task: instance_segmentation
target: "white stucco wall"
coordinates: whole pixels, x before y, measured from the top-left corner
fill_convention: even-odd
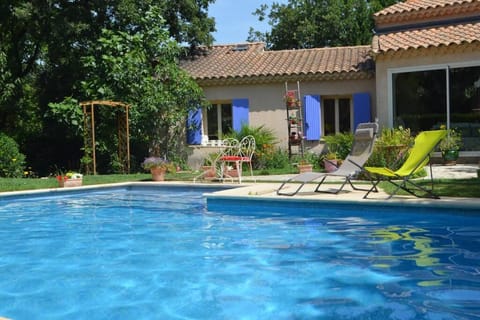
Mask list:
[[[287,117],[284,99],[285,91],[285,83],[277,83],[273,84],[266,84],[250,85],[206,87],[204,90],[206,97],[210,101],[216,101],[231,100],[237,98],[249,98],[250,125],[256,127],[263,125],[272,130],[278,138],[279,145],[286,148],[288,139],[287,121]],[[306,95],[335,96],[349,96],[359,92],[368,92],[372,100],[372,114],[375,115],[375,83],[373,78],[369,80],[328,81],[300,82],[300,93],[302,97]],[[296,82],[289,82],[288,85],[289,90],[296,90],[297,87]]]
[[[251,126],[257,127],[262,125],[273,131],[278,140],[278,146],[282,148],[288,148],[288,134],[287,115],[284,98],[286,88],[284,82],[279,83],[248,85],[235,85],[204,87],[205,95],[208,101],[215,102],[229,101],[239,98],[248,98],[249,102],[249,121]],[[338,96],[351,96],[355,93],[364,92],[368,92],[371,98],[372,115],[374,119],[376,115],[375,80],[369,79],[367,80],[336,80],[322,81],[300,82],[300,93],[302,97],[306,95],[315,95],[335,97]],[[210,153],[215,151],[214,147],[192,146],[188,162],[189,166],[195,169],[199,168],[204,158]],[[310,142],[305,145],[308,149],[317,152],[321,152],[321,145],[317,142]],[[296,82],[288,82],[288,90],[296,90],[297,86]]]

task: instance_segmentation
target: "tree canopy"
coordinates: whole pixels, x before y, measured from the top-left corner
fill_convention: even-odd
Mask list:
[[[273,50],[343,46],[369,44],[372,38],[374,25],[373,14],[385,7],[401,1],[399,0],[289,0],[287,4],[273,3],[270,9],[268,5],[263,5],[254,12],[261,21],[267,20],[272,31],[263,33],[250,28],[248,41],[262,41],[266,43],[268,48]]]
[[[81,140],[77,132],[72,131],[64,124],[59,124],[54,117],[49,117],[48,103],[53,102],[60,102],[66,97],[89,100],[93,98],[83,83],[90,82],[94,73],[103,72],[104,78],[109,70],[92,68],[91,64],[86,63],[85,58],[99,53],[98,49],[106,46],[106,41],[113,41],[127,34],[133,37],[136,33],[144,31],[146,13],[154,6],[157,14],[151,24],[161,26],[163,34],[162,40],[175,41],[188,49],[193,50],[200,45],[209,45],[213,42],[214,20],[208,16],[208,6],[215,0],[126,0],[92,1],[51,0],[45,1],[5,0],[0,2],[0,84],[2,88],[0,92],[0,130],[11,136],[18,142],[30,163],[34,162],[36,166],[49,166],[42,159],[50,158],[49,162],[63,159],[64,164],[72,160],[64,158],[78,158],[78,151]],[[144,59],[161,64],[164,58],[163,53],[155,57],[153,51],[145,53]],[[114,100],[129,100],[133,95],[121,96],[127,92],[114,89],[104,93],[119,95]],[[173,53],[164,59],[172,64]],[[67,151],[61,154],[52,149],[61,149]],[[157,90],[157,94],[165,94],[166,90]],[[122,56],[124,52],[117,52],[117,59]],[[147,50],[145,46],[139,46],[138,50]],[[105,88],[106,84],[102,83],[98,88]],[[158,81],[156,85],[165,85]]]

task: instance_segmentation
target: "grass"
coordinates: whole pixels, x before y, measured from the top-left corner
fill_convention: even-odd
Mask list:
[[[0,178],[0,192],[15,191],[19,191],[41,189],[56,188],[58,187],[58,183],[55,177],[50,177],[48,178],[43,178],[39,179],[31,178]],[[93,175],[85,175],[83,178],[83,185],[91,185],[115,183],[142,181],[150,181],[152,176],[148,173],[138,173],[134,174]],[[195,174],[188,172],[183,172],[179,173],[168,173],[166,176],[166,180],[175,181],[192,181]]]
[[[476,198],[480,198],[480,179],[473,178],[469,179],[434,179],[434,193],[441,197],[459,197]],[[386,192],[390,194],[395,188],[393,185],[387,182],[381,182],[379,186]],[[431,186],[430,180],[418,181],[418,180],[414,182],[425,188],[430,190]],[[401,190],[396,194],[403,195],[407,195],[409,194]]]
[[[434,186],[435,193],[442,197],[461,197],[480,198],[480,179],[436,179]],[[29,190],[55,188],[59,186],[54,176],[49,178],[36,179],[30,178],[0,178],[0,192]],[[152,176],[148,173],[138,173],[126,175],[119,174],[109,175],[88,175],[84,176],[83,185],[90,185],[114,183],[142,181],[150,181]],[[167,173],[166,178],[167,181],[179,181],[192,182],[194,177],[199,173],[187,172]],[[379,186],[388,193],[394,189],[392,185],[383,181]],[[431,187],[428,180],[417,182],[427,188]],[[280,171],[274,170],[268,174],[283,174],[288,173]],[[260,175],[262,172],[256,172],[253,174]],[[407,194],[402,191],[398,194]]]

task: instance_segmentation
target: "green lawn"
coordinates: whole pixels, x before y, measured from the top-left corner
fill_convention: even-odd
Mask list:
[[[55,177],[51,177],[47,178],[38,179],[32,178],[0,178],[0,192],[30,190],[37,189],[54,188],[58,187],[58,183]],[[128,175],[124,174],[102,175],[85,175],[83,178],[83,185],[92,185],[114,183],[138,181],[150,181],[152,176],[148,173],[142,174],[137,173]],[[175,174],[167,173],[166,180],[192,181],[195,175],[191,173],[187,172],[185,173],[173,173]]]
[[[459,197],[480,198],[480,179],[473,178],[469,179],[434,179],[434,193],[441,197]],[[380,185],[381,188],[388,193],[394,190],[394,186],[391,184],[383,181]],[[431,187],[430,180],[424,180],[426,181],[415,182],[428,189]],[[397,194],[409,194],[402,191]]]
[[[480,179],[439,179],[435,181],[435,193],[442,197],[463,197],[480,198]],[[29,178],[0,178],[0,192],[51,188],[55,188],[59,185],[54,177],[37,179]],[[83,185],[90,185],[125,182],[140,181],[151,181],[151,176],[147,173],[143,174],[117,175],[85,175]],[[198,173],[184,172],[178,173],[168,173],[166,177],[166,181],[180,181],[191,182]],[[388,183],[382,182],[379,186],[387,192],[393,190],[392,186]],[[429,180],[419,182],[426,187],[429,187]],[[270,172],[270,174],[281,174],[281,172]],[[259,171],[254,174],[260,174]]]

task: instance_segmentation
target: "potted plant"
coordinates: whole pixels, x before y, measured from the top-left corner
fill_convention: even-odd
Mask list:
[[[446,137],[440,142],[439,146],[442,156],[445,165],[455,165],[459,155],[459,151],[462,145],[462,140],[461,133],[453,129],[449,129]]]
[[[297,123],[297,118],[294,116],[290,116],[289,119],[290,124],[292,125],[296,125],[298,122]]]
[[[327,153],[323,155],[323,160],[325,171],[330,173],[336,171],[338,168],[339,162],[338,158],[338,154],[334,151],[328,151]]]
[[[154,156],[146,158],[142,164],[142,166],[145,170],[149,170],[151,172],[153,181],[164,181],[166,172],[171,169],[172,165],[169,161],[163,158]]]
[[[75,187],[82,186],[83,180],[83,175],[79,173],[75,172],[68,172],[65,174],[61,173],[56,176],[57,182],[58,180],[59,187]]]
[[[301,159],[298,164],[299,172],[299,173],[312,172],[313,170],[313,166],[309,161],[305,159]]]
[[[337,151],[340,149],[340,139],[343,139],[344,134],[338,134],[334,135],[331,135],[323,137],[324,143],[325,141],[326,151],[322,157],[324,167],[327,172],[332,172],[337,170],[339,165],[339,155]]]
[[[215,162],[218,157],[219,157],[219,153],[217,151],[216,153],[212,153],[207,156],[204,160],[203,165],[202,163],[201,169],[203,173],[202,177],[206,179],[210,179],[210,180],[216,177],[216,173]]]
[[[300,107],[300,102],[297,98],[296,100],[294,93],[287,93],[286,97],[285,95],[285,100],[288,107],[291,108],[296,108]]]

